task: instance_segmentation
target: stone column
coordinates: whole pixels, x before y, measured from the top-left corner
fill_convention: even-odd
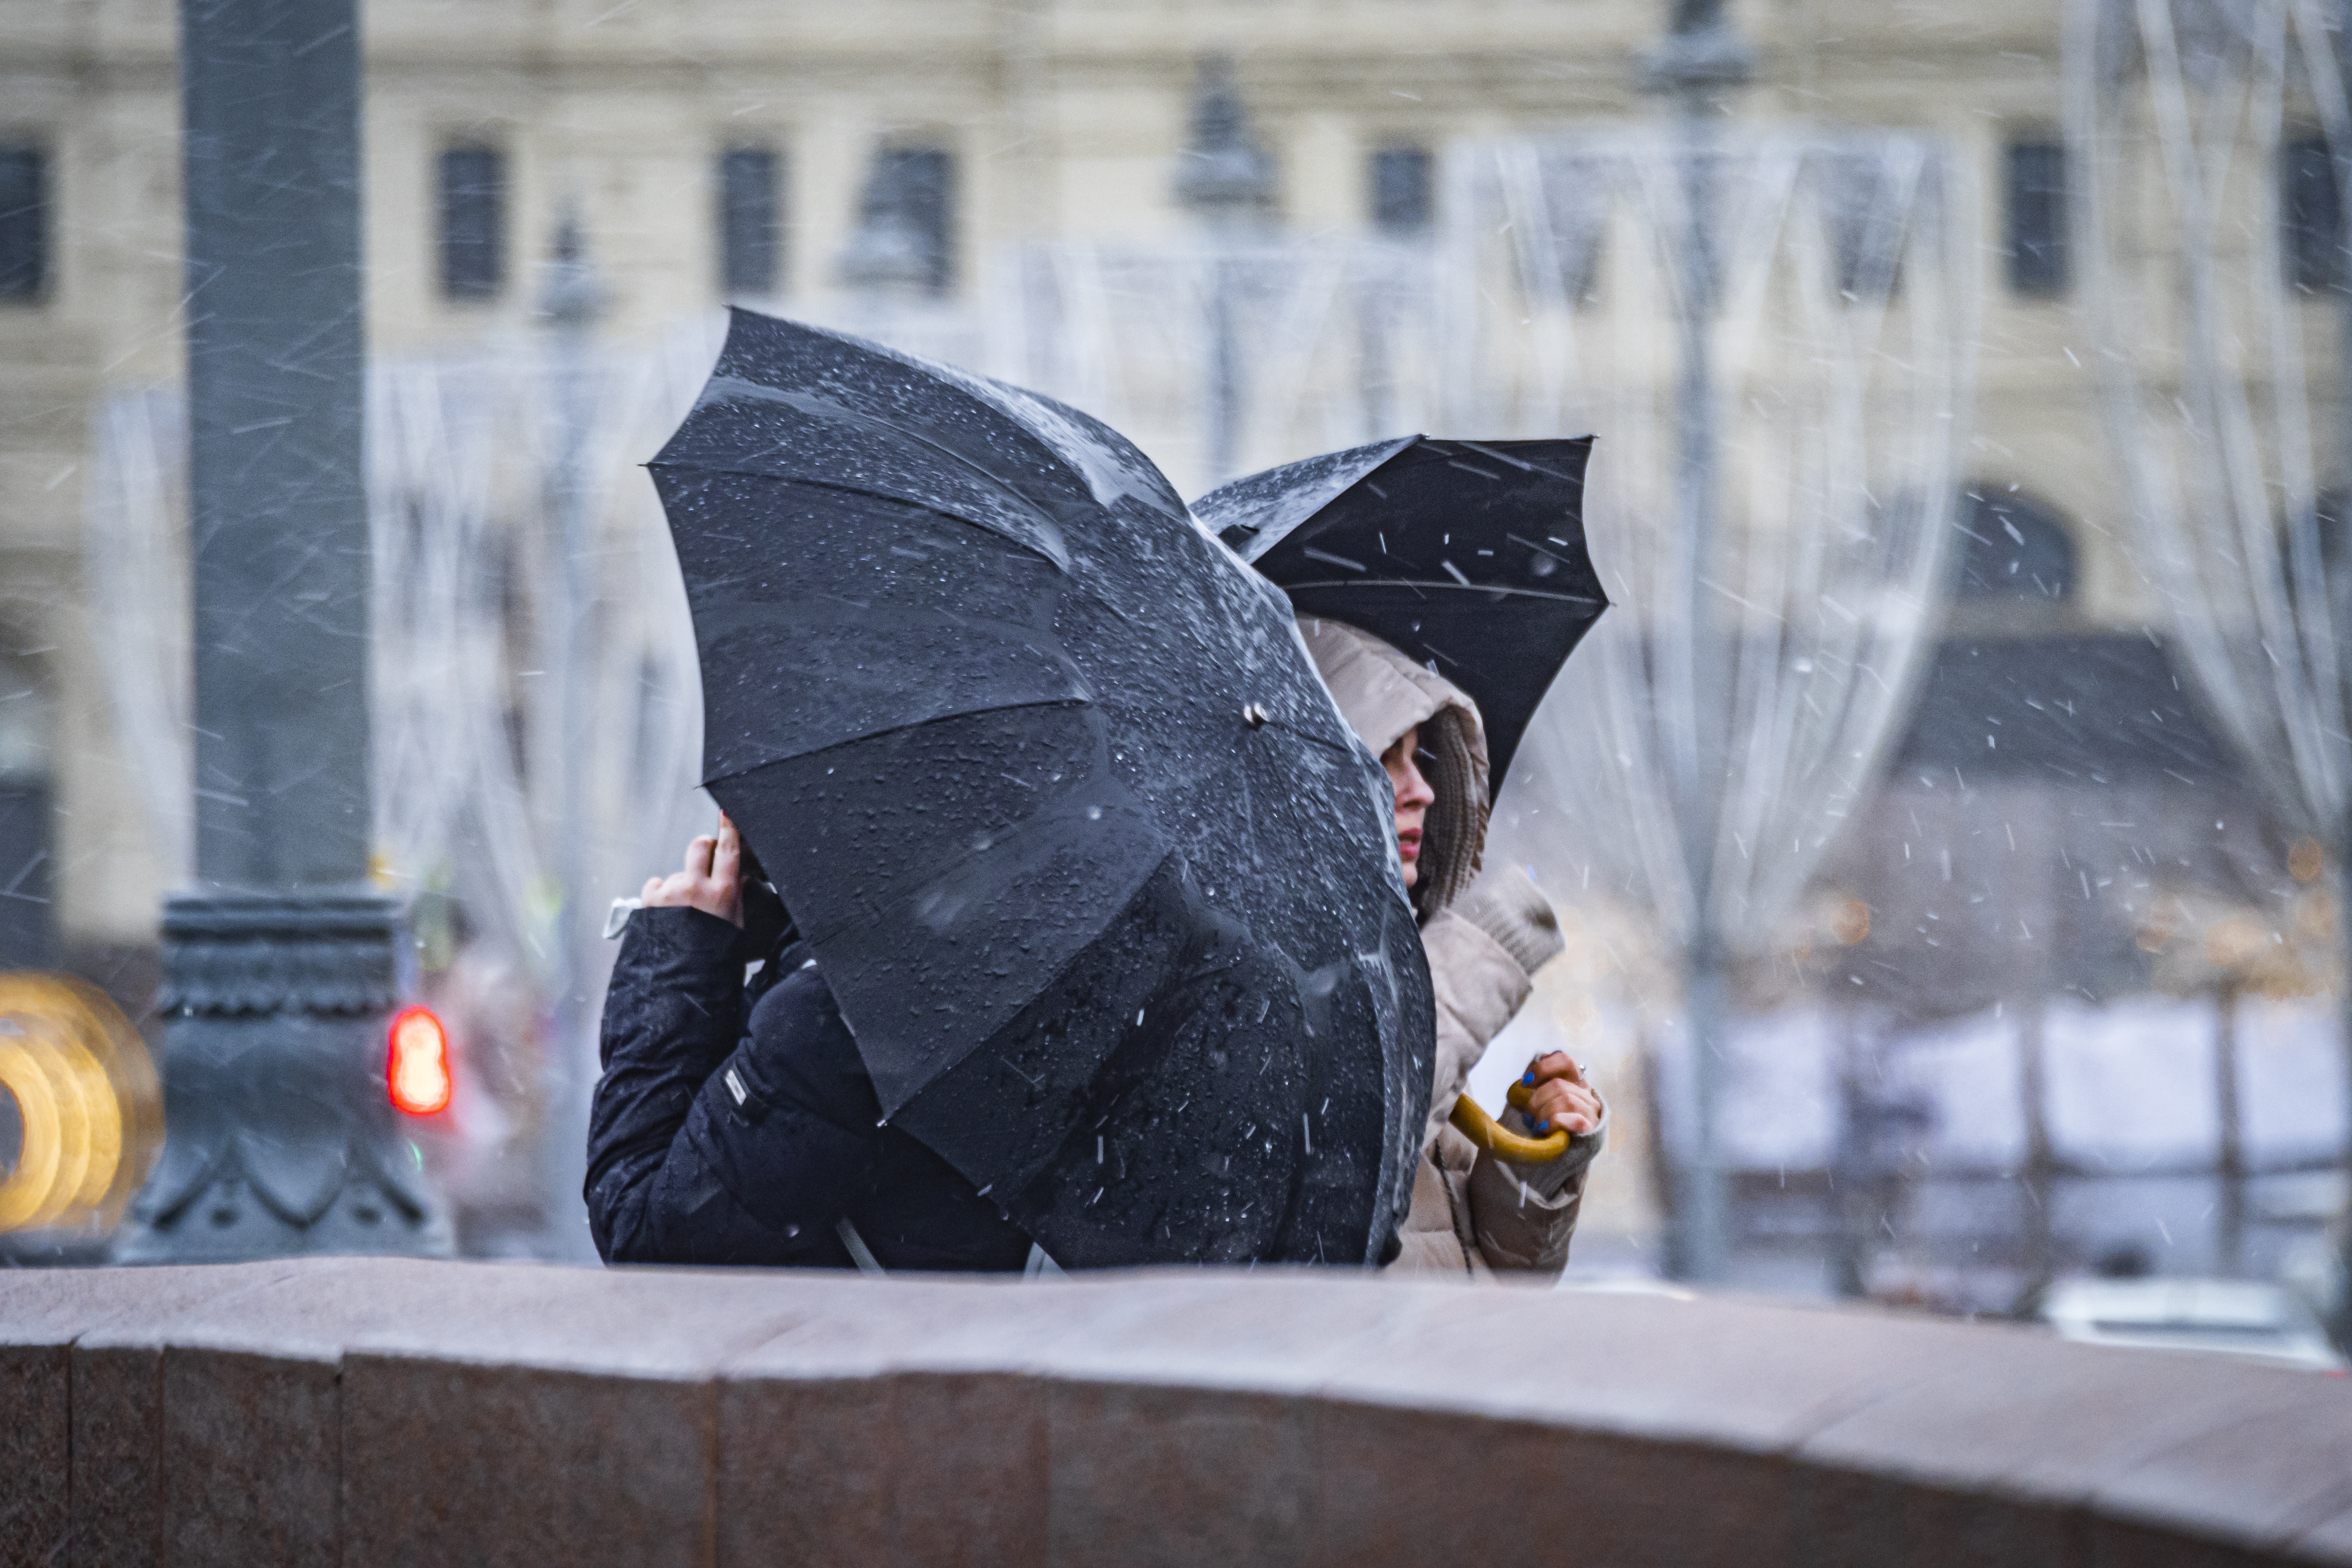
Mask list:
[[[446,1252],[448,1229],[396,1124],[384,1083],[387,1016],[398,994],[400,910],[369,886],[368,669],[370,552],[362,465],[363,339],[360,151],[361,69],[357,0],[182,0],[197,886],[169,900],[163,916],[166,1146],[116,1249],[122,1261],[197,1260],[327,1251]]]

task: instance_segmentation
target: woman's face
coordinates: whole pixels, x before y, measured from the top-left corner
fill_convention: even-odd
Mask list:
[[[1395,800],[1395,821],[1403,880],[1408,889],[1415,887],[1426,812],[1434,800],[1434,793],[1418,767],[1419,731],[1417,726],[1406,731],[1381,758],[1392,785]]]

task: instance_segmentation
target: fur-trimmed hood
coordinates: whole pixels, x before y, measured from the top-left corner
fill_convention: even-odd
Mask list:
[[[1300,616],[1297,624],[1314,663],[1349,724],[1377,755],[1418,724],[1424,771],[1437,798],[1427,814],[1413,901],[1423,922],[1455,900],[1479,870],[1488,818],[1488,760],[1483,724],[1475,703],[1453,684],[1380,638],[1349,625],[1327,618]]]

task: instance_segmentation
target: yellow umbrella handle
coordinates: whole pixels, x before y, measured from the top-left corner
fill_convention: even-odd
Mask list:
[[[1524,1164],[1545,1163],[1560,1157],[1569,1148],[1571,1134],[1563,1127],[1540,1139],[1526,1137],[1504,1128],[1467,1094],[1458,1097],[1448,1120],[1475,1145],[1505,1160]],[[1531,1100],[1531,1092],[1524,1084],[1514,1082],[1508,1093],[1509,1103],[1524,1111]]]

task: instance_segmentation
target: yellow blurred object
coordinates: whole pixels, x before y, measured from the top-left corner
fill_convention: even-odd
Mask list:
[[[1459,1096],[1448,1120],[1476,1147],[1516,1163],[1545,1163],[1560,1157],[1568,1149],[1571,1135],[1564,1127],[1540,1139],[1527,1137],[1504,1128],[1468,1095]],[[1532,1097],[1526,1085],[1515,1082],[1508,1092],[1511,1105],[1525,1111]]]
[[[160,1146],[163,1128],[159,1083],[143,1043],[119,1009],[101,993],[79,981],[51,973],[0,973],[0,1083],[16,1103],[22,1130],[17,1160],[0,1184],[0,1231],[111,1226],[141,1183]]]
[[[2337,914],[2334,898],[2326,888],[2314,886],[2291,895],[2284,903],[2248,904],[2195,889],[2160,894],[2150,905],[2135,936],[2139,948],[2152,956],[2150,973],[2158,988],[2177,995],[2245,994],[2274,1000],[2321,994],[2334,986],[2341,961],[2336,946]]]
[[[2135,934],[2135,944],[2140,951],[2153,954],[2164,952],[2189,917],[2180,899],[2168,897],[2158,900],[2139,924]]]
[[[2325,944],[2333,944],[2336,934],[2336,909],[2334,898],[2326,889],[2315,889],[2299,900],[2294,909],[2294,928],[2299,938]]]
[[[1832,907],[1826,923],[1829,934],[1842,945],[1851,947],[1866,941],[1871,931],[1871,912],[1867,903],[1856,898],[1845,898]]]
[[[2318,879],[2325,869],[2326,858],[2324,848],[2317,840],[2307,837],[2297,839],[2290,847],[2287,862],[2290,874],[2296,882],[2308,883]]]
[[[2205,959],[2210,964],[2221,969],[2242,969],[2275,940],[2264,924],[2250,915],[2231,915],[2214,921],[2205,931]]]

